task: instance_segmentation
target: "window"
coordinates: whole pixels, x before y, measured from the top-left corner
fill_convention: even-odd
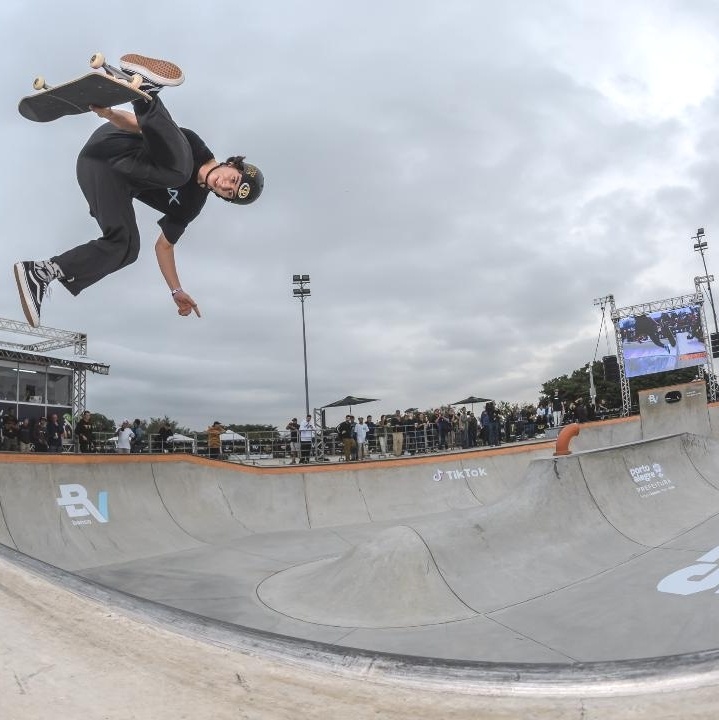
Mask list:
[[[18,377],[17,366],[14,362],[12,366],[4,365],[0,365],[0,400],[4,400],[17,402],[17,383]]]
[[[72,402],[72,371],[68,370],[64,371],[57,368],[49,368],[47,376],[47,404],[52,405],[71,406]]]
[[[20,364],[15,374],[18,376],[19,394],[19,402],[42,403],[44,399],[45,385],[45,376],[44,369],[33,369],[37,366],[26,365]]]

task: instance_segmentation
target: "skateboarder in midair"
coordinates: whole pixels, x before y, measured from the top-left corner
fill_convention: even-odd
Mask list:
[[[646,335],[654,344],[670,353],[671,351],[669,345],[662,342],[659,333],[660,326],[654,319],[646,315],[638,315],[635,319],[635,331],[638,338],[641,335]]]
[[[136,54],[121,57],[120,68],[129,74],[139,74],[145,79],[140,88],[152,99],[133,101],[133,112],[107,108],[92,108],[100,117],[109,120],[93,133],[81,151],[77,163],[77,178],[93,216],[103,230],[100,237],[43,261],[23,261],[15,264],[14,270],[24,314],[32,327],[39,327],[41,305],[49,284],[56,279],[74,295],[110,274],[134,262],[138,258],[140,239],[132,203],[134,198],[164,213],[158,222],[161,232],[155,246],[157,261],[180,315],[200,314],[197,303],[181,286],[175,261],[174,247],[189,223],[199,215],[210,192],[227,201],[237,204],[248,204],[255,201],[262,192],[264,181],[261,170],[245,161],[243,156],[233,156],[219,163],[201,138],[191,130],[178,127],[157,95],[163,86],[178,86],[185,80],[181,69],[173,63]]]

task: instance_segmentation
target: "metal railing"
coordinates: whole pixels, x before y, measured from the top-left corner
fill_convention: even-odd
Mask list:
[[[335,428],[327,428],[316,432],[311,444],[305,448],[313,461],[357,459],[361,452],[362,458],[383,458],[482,447],[488,444],[488,434],[478,428],[476,435],[468,429],[455,428],[442,435],[434,423],[423,426],[403,426],[399,432],[390,427],[376,427],[362,448],[345,447]],[[131,453],[183,453],[246,462],[273,460],[292,462],[299,461],[301,454],[300,442],[292,443],[289,431],[263,431],[246,433],[237,438],[223,440],[220,448],[208,448],[206,433],[191,433],[186,436],[169,438],[156,434],[146,435],[138,442],[132,442]],[[501,444],[542,438],[547,427],[543,422],[525,422],[513,420],[500,422],[499,437]],[[84,447],[74,438],[64,438],[62,453],[79,453],[86,452],[112,454],[117,452],[117,436],[113,432],[95,433],[95,440],[91,447]],[[4,450],[15,450],[20,448],[0,446]],[[37,451],[32,443],[28,451]],[[614,413],[608,412],[605,417],[613,417]]]
[[[220,448],[208,448],[206,434],[192,433],[181,438],[165,438],[157,434],[145,435],[140,441],[131,443],[131,453],[182,453],[248,462],[267,460],[299,461],[302,453],[301,442],[293,443],[288,431],[243,433],[242,438],[223,440]],[[412,455],[483,446],[486,442],[482,434],[475,435],[455,429],[441,436],[435,424],[422,427],[404,427],[399,433],[390,428],[378,427],[361,448],[347,448],[350,459],[356,459],[361,451],[362,456],[378,458],[405,455]],[[311,443],[304,447],[313,461],[345,460],[345,447],[335,428],[326,428],[316,432]],[[83,447],[73,438],[63,439],[63,452],[70,453],[86,452],[112,454],[117,453],[117,436],[113,433],[96,433],[92,447]],[[512,423],[503,423],[501,430],[502,443],[530,439],[542,434],[543,426]]]

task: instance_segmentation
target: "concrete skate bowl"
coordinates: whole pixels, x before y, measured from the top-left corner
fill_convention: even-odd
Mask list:
[[[715,683],[719,656],[719,624],[715,620],[719,595],[719,444],[711,437],[681,434],[553,458],[551,445],[529,446],[522,451],[477,452],[415,460],[313,468],[248,468],[186,457],[77,457],[3,456],[0,468],[0,540],[3,556],[86,595],[208,641],[317,668],[443,688],[474,688],[486,693],[564,693],[586,695]]]

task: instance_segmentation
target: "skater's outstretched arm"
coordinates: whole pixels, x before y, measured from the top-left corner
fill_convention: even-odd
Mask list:
[[[193,311],[199,318],[201,315],[198,306],[191,296],[184,291],[181,287],[176,267],[174,252],[174,246],[165,237],[161,232],[155,246],[156,255],[160,270],[172,293],[172,297],[178,308],[178,314],[185,316],[190,315]]]
[[[90,109],[100,117],[110,122],[121,130],[125,130],[130,132],[141,133],[137,119],[134,113],[129,112],[112,108],[104,108],[91,105]]]

